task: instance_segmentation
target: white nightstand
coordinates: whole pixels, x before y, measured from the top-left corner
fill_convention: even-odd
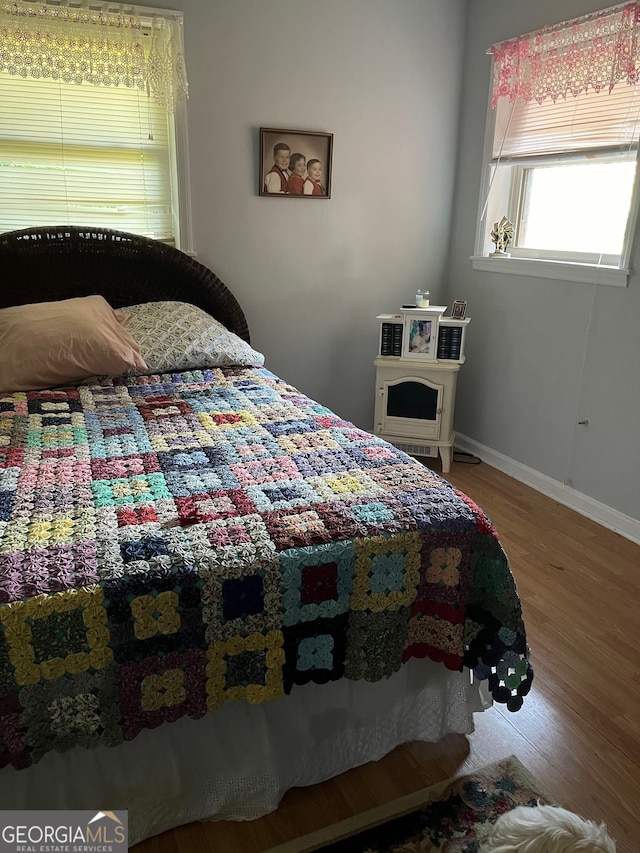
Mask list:
[[[424,358],[409,351],[409,325],[418,312],[408,311],[393,315],[378,315],[381,324],[380,347],[381,354],[375,359],[376,383],[374,434],[388,441],[409,454],[418,456],[441,457],[443,474],[449,472],[455,433],[453,429],[457,376],[465,360],[464,345],[469,319],[455,320],[439,316],[432,320],[432,343]],[[458,338],[452,345],[451,334]],[[441,354],[449,357],[435,357]]]
[[[376,388],[374,434],[383,438],[409,454],[434,457],[441,455],[443,473],[449,472],[454,438],[453,423],[457,378],[462,362],[428,361],[421,362],[399,358],[381,356],[375,359],[376,373]]]

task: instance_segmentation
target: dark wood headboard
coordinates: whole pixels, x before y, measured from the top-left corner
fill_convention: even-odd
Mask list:
[[[96,294],[101,295],[115,308],[151,301],[184,301],[200,307],[242,338],[250,343],[249,330],[244,313],[233,295],[211,270],[180,251],[159,241],[116,230],[75,226],[42,226],[0,234],[0,308],[38,302],[52,301]]]

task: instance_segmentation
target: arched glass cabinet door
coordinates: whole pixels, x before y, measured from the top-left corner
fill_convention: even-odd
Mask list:
[[[432,382],[425,378],[413,376],[406,376],[396,379],[383,380],[378,390],[382,398],[381,419],[377,429],[383,433],[391,433],[396,435],[426,438],[438,438],[440,430],[440,417],[442,410],[443,386]]]

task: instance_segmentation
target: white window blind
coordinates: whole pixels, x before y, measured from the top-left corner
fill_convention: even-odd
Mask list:
[[[499,99],[496,110],[492,155],[494,161],[506,162],[526,158],[600,151],[628,151],[637,149],[640,114],[640,94],[638,86],[620,82],[609,94],[608,87],[598,92],[593,91],[552,101],[548,99],[540,103],[517,98],[511,103],[507,97]]]
[[[80,224],[114,228],[172,242],[176,236],[174,224],[172,137],[167,111],[143,91],[128,88],[66,83],[44,79],[23,78],[0,71],[0,232],[36,225]]]

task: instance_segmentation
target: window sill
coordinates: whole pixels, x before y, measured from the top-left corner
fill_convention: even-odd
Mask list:
[[[630,270],[586,264],[542,260],[538,259],[508,258],[493,258],[485,256],[471,256],[473,269],[543,278],[620,287],[627,287]]]

